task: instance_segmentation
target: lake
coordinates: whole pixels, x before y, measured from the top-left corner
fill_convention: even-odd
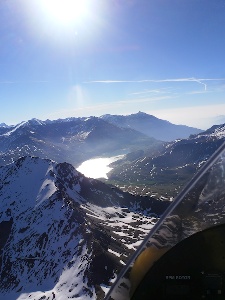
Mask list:
[[[113,169],[114,168],[109,167],[109,163],[110,164],[113,162],[123,158],[125,156],[123,155],[117,155],[117,156],[102,158],[96,158],[85,161],[77,168],[76,168],[79,172],[83,173],[86,177],[94,178],[95,179],[100,178],[104,178],[108,179],[107,174],[109,171]]]

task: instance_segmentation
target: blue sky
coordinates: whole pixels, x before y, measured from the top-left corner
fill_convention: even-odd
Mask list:
[[[107,114],[128,114],[142,111],[177,124],[184,124],[201,128],[207,128],[214,124],[225,120],[225,0],[82,0],[84,7],[78,7],[79,0],[8,0],[0,2],[0,123],[14,124],[31,118],[52,119]]]

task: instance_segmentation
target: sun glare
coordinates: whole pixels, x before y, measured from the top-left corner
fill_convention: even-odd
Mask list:
[[[43,1],[42,2],[42,6],[44,10],[46,15],[50,18],[57,22],[65,24],[80,20],[83,18],[87,11],[87,1],[83,0],[45,0]]]

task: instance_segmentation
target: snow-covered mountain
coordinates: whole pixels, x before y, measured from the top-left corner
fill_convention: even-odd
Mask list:
[[[154,186],[157,186],[157,190],[161,190],[161,195],[167,196],[175,196],[178,192],[193,176],[201,166],[219,147],[225,141],[225,124],[220,125],[216,125],[207,130],[196,135],[191,135],[190,138],[186,139],[177,140],[167,144],[159,153],[154,153],[154,155],[149,155],[149,152],[144,151],[135,152],[132,157],[131,153],[126,156],[119,164],[115,163],[114,168],[108,175],[109,180],[112,181],[119,186],[127,185],[135,182],[140,185],[147,186],[149,190],[156,190]]]
[[[59,162],[66,161],[75,165],[79,164],[87,159],[98,156],[115,153],[125,153],[134,149],[159,144],[156,140],[148,137],[141,133],[129,128],[121,128],[107,122],[99,118],[93,117],[88,118],[75,118],[53,121],[42,121],[34,119],[16,125],[8,128],[0,127],[0,166],[16,160],[21,156],[30,155],[53,159]]]
[[[183,125],[176,125],[164,120],[159,119],[152,115],[147,114],[142,112],[137,113],[125,116],[121,115],[112,115],[108,114],[101,116],[102,119],[115,125],[124,128],[129,128],[134,129],[146,135],[154,138],[158,140],[167,141],[172,141],[178,139],[184,138],[188,138],[192,134],[196,134],[201,132],[202,130],[196,128],[190,127]]]
[[[199,134],[197,137],[199,136],[203,136],[209,139],[224,139],[225,137],[225,122],[224,124],[216,125],[213,126],[207,130]]]
[[[22,157],[14,163],[0,167],[0,228],[1,232],[0,247],[0,300],[31,299],[35,300],[48,299],[103,299],[109,285],[115,278],[115,272],[121,269],[130,253],[138,246],[145,235],[168,205],[168,203],[149,198],[136,197],[98,181],[85,178],[82,174],[78,172],[68,163],[57,163],[51,160],[34,157]]]
[[[179,138],[186,138],[191,134],[195,134],[201,132],[201,130],[181,125],[175,125],[147,114],[141,112],[127,116],[109,115],[105,115],[99,118],[95,117],[72,118],[42,121],[37,119],[32,119],[26,122],[25,121],[13,126],[8,126],[4,124],[0,127],[0,166],[14,161],[22,156],[31,155],[53,159],[59,162],[66,161],[77,166],[85,160],[98,156],[107,155],[121,154],[141,149],[150,148],[155,150],[163,144],[158,140],[169,141]]]
[[[0,123],[0,127],[6,128],[11,127],[9,126],[4,123]]]
[[[119,127],[99,118],[91,117],[89,118],[75,118],[53,121],[42,121],[35,119],[11,127],[0,126],[0,150],[1,154],[0,181],[0,231],[2,232],[0,240],[0,300],[31,299],[35,300],[48,299],[102,299],[118,272],[127,261],[129,256],[137,247],[146,234],[169,204],[162,196],[160,201],[150,197],[143,197],[123,192],[114,186],[92,179],[88,179],[74,169],[67,161],[74,163],[99,154],[121,150],[128,152],[124,161],[118,161],[108,177],[111,182],[116,181],[120,187],[126,183],[143,188],[147,186],[164,186],[166,191],[172,195],[184,184],[221,144],[225,138],[225,125],[218,125],[196,135],[191,135],[189,139],[178,140],[163,144],[149,138],[133,129]],[[24,154],[43,157],[24,157]],[[57,163],[50,159],[54,159],[61,163]],[[14,162],[6,165],[10,161]]]

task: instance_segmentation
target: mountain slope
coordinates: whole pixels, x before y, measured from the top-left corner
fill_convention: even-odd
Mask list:
[[[102,119],[120,127],[125,128],[131,128],[136,130],[150,137],[152,137],[158,140],[167,141],[171,141],[177,139],[184,138],[188,138],[190,134],[196,134],[201,132],[202,130],[195,128],[182,125],[176,125],[164,120],[159,119],[151,115],[142,112],[138,112],[138,113],[125,116],[119,115],[111,115],[109,114],[101,116]]]
[[[168,205],[152,198],[134,197],[115,188],[110,187],[96,180],[89,180],[67,163],[58,164],[50,160],[31,157],[22,157],[14,163],[0,168],[0,229],[5,234],[1,236],[0,245],[0,299],[71,299],[103,299],[104,294],[114,277],[115,271],[121,269],[129,254],[136,248],[160,215]]]
[[[66,272],[76,278],[77,268],[80,266],[84,279],[83,283],[77,288],[74,287],[73,292],[84,295],[83,291],[85,288],[87,294],[91,295],[94,300],[93,287],[87,285],[87,278],[85,278],[83,270],[87,263],[91,253],[87,248],[87,243],[82,244],[81,240],[88,229],[85,223],[84,216],[75,212],[75,208],[72,210],[68,210],[68,199],[57,191],[57,180],[51,180],[54,175],[54,165],[47,161],[43,161],[40,163],[38,159],[33,159],[28,158],[21,159],[14,165],[9,168],[1,169],[1,178],[3,178],[1,188],[1,224],[6,221],[11,230],[4,246],[2,244],[2,252],[0,289],[4,294],[8,295],[11,290],[21,293],[26,292],[30,293],[39,287],[43,290],[51,290],[62,276],[64,284],[67,284],[63,270],[67,266]],[[70,188],[76,192],[79,190],[79,181]],[[59,241],[56,232],[61,235]],[[87,258],[83,260],[85,252]],[[56,293],[61,293],[59,288]],[[75,237],[71,240],[72,234]],[[35,167],[36,172],[32,171]],[[84,223],[83,227],[80,226]]]
[[[137,157],[132,161],[127,160],[124,157],[124,163],[120,165],[114,165],[114,169],[108,173],[108,178],[119,186],[130,185],[143,185],[148,187],[148,192],[151,194],[155,194],[152,191],[156,192],[161,190],[161,194],[165,197],[170,196],[175,196],[178,192],[191,178],[200,167],[218,148],[225,141],[225,124],[214,126],[206,131],[198,134],[199,135],[191,135],[189,139],[176,140],[175,142],[168,143],[164,149],[152,156],[146,156],[146,152],[143,152],[141,156]],[[129,157],[133,157],[130,154]]]
[[[7,128],[0,128],[0,166],[11,162],[22,156],[29,155],[33,155],[41,157],[53,159],[59,162],[66,161],[75,165],[79,164],[87,159],[101,155],[112,155],[112,153],[125,153],[137,148],[139,149],[143,147],[160,144],[158,142],[132,129],[126,128],[121,128],[95,117],[88,118],[76,118],[54,121],[56,122],[42,121],[34,119],[27,122],[23,122],[15,126]]]

